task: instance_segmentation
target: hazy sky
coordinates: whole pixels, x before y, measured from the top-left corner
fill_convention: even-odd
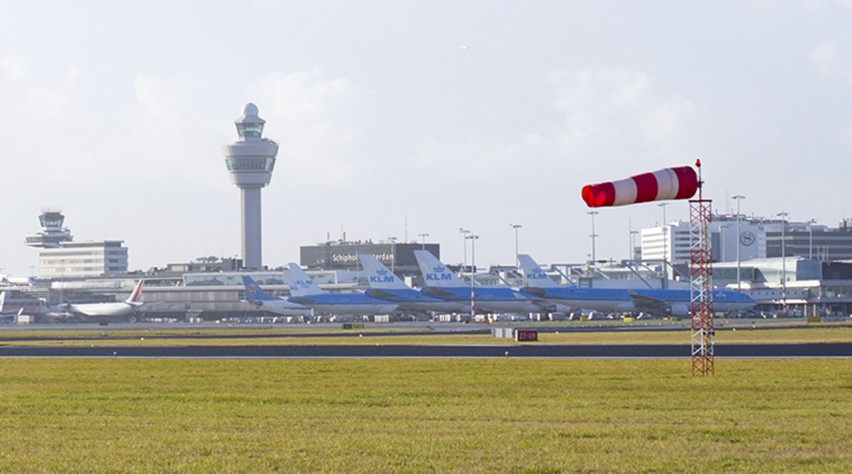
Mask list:
[[[255,102],[267,124],[264,134],[281,145],[271,185],[263,190],[263,257],[269,267],[299,260],[299,246],[340,238],[381,241],[391,236],[440,243],[445,263],[462,261],[461,226],[478,233],[477,264],[513,262],[515,233],[508,224],[520,224],[520,249],[542,262],[580,262],[591,252],[591,221],[579,192],[583,185],[703,160],[706,196],[719,213],[736,205],[729,197],[743,193],[742,212],[767,217],[786,210],[790,219],[834,226],[852,213],[852,0],[749,0],[714,2],[632,1],[247,1],[116,2],[115,1],[0,2],[0,135],[4,200],[0,238],[0,269],[21,276],[37,265],[37,250],[23,246],[24,237],[39,230],[37,218],[43,207],[61,208],[76,240],[124,240],[130,251],[130,269],[145,269],[204,256],[239,255],[239,190],[230,183],[220,147],[237,139],[233,122],[246,102]],[[596,218],[597,258],[627,258],[630,229],[654,226],[662,219],[662,209],[653,203],[601,210]],[[669,204],[667,219],[688,219],[687,201]]]

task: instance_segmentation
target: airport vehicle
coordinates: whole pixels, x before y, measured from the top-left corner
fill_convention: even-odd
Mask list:
[[[270,312],[287,316],[311,316],[311,309],[303,305],[291,302],[283,298],[274,298],[266,293],[255,281],[252,277],[243,274],[242,279],[246,292],[246,302]]]
[[[356,316],[383,315],[392,313],[397,309],[398,305],[394,303],[371,297],[361,292],[337,293],[328,293],[321,290],[305,272],[296,263],[290,263],[288,268],[284,272],[284,278],[288,285],[292,296],[288,298],[288,301],[311,308],[316,313],[334,315],[336,321],[342,321],[341,316],[347,315]]]
[[[487,313],[514,313],[523,314],[556,312],[556,306],[540,298],[534,300],[525,296],[518,291],[508,286],[474,286],[473,288],[455,275],[431,253],[426,250],[414,250],[414,254],[423,275],[425,287],[422,292],[426,295],[451,302],[470,305],[472,299],[476,310]]]
[[[519,255],[520,262],[532,262],[535,267],[529,272],[536,276],[527,279],[527,286],[519,291],[528,298],[544,300],[563,307],[608,312],[648,313],[659,316],[672,315],[687,318],[690,314],[691,290],[673,289],[628,289],[606,288],[581,288],[574,286],[560,286],[547,277],[528,255]],[[753,308],[757,303],[747,294],[729,290],[711,290],[714,310],[722,312],[743,310]],[[546,279],[541,278],[542,274]]]
[[[469,303],[465,304],[447,301],[424,294],[422,290],[416,290],[409,287],[383,264],[371,254],[359,254],[358,256],[370,286],[364,293],[368,296],[398,304],[400,310],[412,312],[435,313],[462,313],[469,310]]]

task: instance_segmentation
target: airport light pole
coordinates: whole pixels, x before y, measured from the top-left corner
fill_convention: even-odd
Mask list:
[[[727,256],[728,244],[726,243],[727,237],[725,229],[731,228],[731,224],[723,224],[719,226],[719,233],[720,253],[721,257],[715,257],[720,261],[727,261]]]
[[[473,234],[471,234],[464,237],[471,240],[471,264],[472,268],[471,279],[471,323],[475,317],[475,280],[476,276],[475,255],[475,242],[480,236]]]
[[[516,266],[520,266],[519,259],[518,233],[518,229],[523,227],[521,226],[523,225],[509,223],[509,226],[514,229],[515,237],[515,250],[516,262]]]
[[[736,229],[736,254],[737,270],[736,274],[737,284],[737,291],[741,291],[741,262],[740,221],[740,201],[746,197],[742,195],[736,195],[732,197],[737,201]]]
[[[425,238],[431,235],[427,233],[421,233],[417,235],[422,238],[422,245],[421,249],[424,250],[425,250]]]
[[[634,230],[630,230],[630,252],[629,254],[630,260],[636,261],[635,254],[635,237],[638,233],[638,231]]]
[[[391,244],[392,255],[391,256],[391,270],[393,274],[395,271],[395,246],[397,239],[396,237],[390,236],[392,237],[388,237],[388,240]]]
[[[812,227],[815,222],[816,224],[816,219],[812,219],[808,221],[809,239],[809,259],[812,260],[813,236]]]
[[[669,204],[666,202],[662,202],[657,205],[662,208],[663,219],[662,223],[663,243],[663,265],[664,281],[663,288],[667,288],[668,272],[667,260],[668,248],[668,229],[666,215],[666,208]]]
[[[595,232],[595,217],[598,213],[598,211],[590,211],[586,212],[591,216],[591,226],[592,231],[590,235],[591,239],[591,261],[594,262],[596,261],[595,244],[595,240],[597,236]]]
[[[784,316],[787,316],[787,300],[786,277],[786,262],[785,235],[786,219],[789,213],[785,212],[781,212],[776,215],[781,217],[781,249],[782,269],[781,280],[782,286],[782,305]]]
[[[466,269],[467,263],[467,237],[471,232],[471,231],[463,228],[459,228],[459,232],[463,235],[463,251],[464,255],[463,260],[462,273]]]

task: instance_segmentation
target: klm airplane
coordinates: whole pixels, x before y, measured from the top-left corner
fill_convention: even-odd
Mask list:
[[[519,291],[528,298],[547,301],[565,308],[570,308],[611,312],[645,312],[656,315],[670,315],[688,317],[690,312],[691,294],[690,290],[672,289],[634,289],[586,288],[556,285],[527,254],[518,256],[528,285]],[[711,290],[714,311],[735,311],[749,309],[755,306],[756,302],[745,293],[727,290]]]
[[[565,305],[560,302],[548,301],[530,291],[531,288],[540,289],[555,289],[563,287],[550,278],[530,256],[525,254],[519,254],[518,257],[525,284],[525,287],[520,290],[521,294],[541,304],[550,304],[556,307],[556,312],[567,314],[571,312],[574,308]]]
[[[393,313],[397,308],[397,304],[371,297],[363,293],[358,292],[350,293],[324,293],[303,270],[296,263],[290,263],[288,269],[284,271],[284,278],[290,289],[291,295],[288,301],[311,308],[316,313],[324,313],[338,316],[343,315],[361,316]]]
[[[459,313],[469,312],[469,297],[467,304],[461,304],[426,295],[423,291],[410,288],[384,265],[372,255],[366,254],[359,254],[359,259],[367,277],[370,287],[364,293],[368,296],[398,304],[400,309],[416,312]]]
[[[294,303],[283,298],[274,298],[270,296],[249,276],[243,274],[242,278],[245,288],[247,302],[265,310],[278,314],[290,316],[311,316],[311,310],[306,306]]]
[[[414,250],[414,254],[423,275],[425,287],[422,291],[425,295],[451,302],[470,305],[472,293],[471,286],[457,277],[429,251],[423,250]],[[476,309],[488,313],[512,313],[521,314],[554,312],[556,305],[545,303],[542,299],[538,299],[539,303],[535,302],[512,288],[505,286],[476,286],[473,292],[474,299]]]

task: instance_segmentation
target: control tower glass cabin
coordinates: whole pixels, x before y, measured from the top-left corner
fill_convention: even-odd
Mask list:
[[[42,231],[30,236],[26,236],[25,240],[25,244],[32,247],[43,248],[58,248],[64,242],[71,242],[73,238],[68,228],[63,226],[65,217],[60,210],[45,209],[39,217],[39,221],[42,227]]]

